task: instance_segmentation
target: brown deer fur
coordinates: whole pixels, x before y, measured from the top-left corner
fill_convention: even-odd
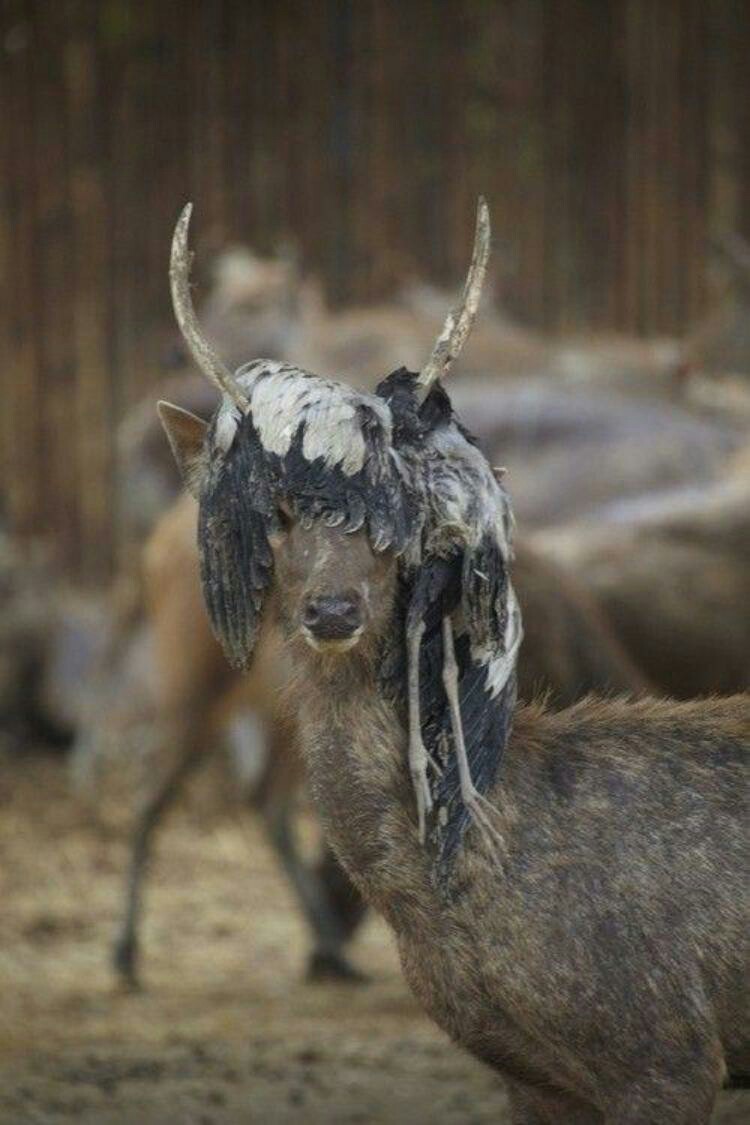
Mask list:
[[[376,670],[381,639],[394,627],[396,568],[391,558],[374,555],[364,535],[295,525],[275,547],[275,608],[289,637],[295,706],[302,717],[302,746],[313,796],[330,840],[355,883],[395,930],[405,976],[430,1015],[457,1041],[502,1072],[509,1081],[515,1124],[605,1121],[610,1125],[707,1123],[726,1070],[750,1068],[747,970],[747,845],[741,760],[750,736],[750,700],[747,696],[701,703],[585,701],[557,714],[536,705],[518,706],[499,781],[489,795],[502,845],[496,846],[474,827],[459,849],[448,898],[434,880],[429,852],[419,844],[406,753],[405,715],[384,693]],[[366,590],[367,622],[361,641],[344,655],[313,650],[298,630],[302,607],[309,599],[353,588]]]
[[[194,360],[225,397],[210,429],[163,403],[161,418],[188,485],[200,499],[200,545],[206,605],[227,652],[238,666],[248,667],[265,622],[279,621],[292,671],[288,686],[314,801],[329,839],[354,882],[395,931],[405,975],[429,1014],[459,1042],[507,1076],[515,1125],[553,1123],[707,1125],[726,1070],[750,1071],[746,772],[743,768],[750,738],[750,696],[687,704],[585,700],[560,713],[514,702],[513,673],[521,633],[516,598],[508,579],[511,515],[507,498],[455,419],[437,381],[460,351],[475,318],[489,251],[490,213],[480,197],[473,254],[464,290],[418,376],[397,370],[367,397],[299,370],[256,361],[236,379],[206,342],[191,305],[187,235],[192,205],[184,207],[174,231],[170,269],[174,311]],[[451,736],[439,725],[437,741],[420,715],[442,681],[441,714],[449,713]],[[470,650],[457,661],[454,630],[464,627]],[[476,765],[493,768],[474,778],[466,749],[472,743]]]

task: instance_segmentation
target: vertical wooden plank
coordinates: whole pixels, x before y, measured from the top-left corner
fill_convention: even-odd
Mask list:
[[[712,64],[713,50],[717,40],[712,37],[707,7],[698,0],[691,0],[689,7],[689,21],[685,47],[680,63],[680,100],[687,108],[684,116],[683,147],[688,159],[687,181],[683,190],[688,204],[688,213],[681,229],[688,240],[684,273],[685,288],[675,328],[683,330],[698,319],[706,302],[706,275],[711,197],[712,144],[710,131],[712,120],[710,113]],[[750,21],[750,13],[745,7],[743,21],[746,27]],[[744,80],[747,85],[747,67]]]
[[[76,434],[81,539],[83,548],[82,575],[87,578],[106,572],[111,563],[113,415],[110,402],[109,327],[110,321],[107,290],[101,285],[108,272],[108,227],[106,173],[102,143],[101,91],[96,21],[89,5],[71,5],[69,35],[64,45],[66,107],[71,150],[70,189],[74,231],[73,271],[75,290],[73,322],[76,362],[74,429]]]
[[[731,62],[733,78],[734,122],[737,157],[735,176],[736,180],[736,227],[744,238],[750,240],[750,74],[747,62],[750,49],[750,14],[744,0],[737,0],[729,16],[731,22],[735,52]]]
[[[112,509],[112,439],[117,417],[159,376],[159,360],[173,331],[165,274],[171,225],[182,201],[195,197],[199,281],[211,251],[240,236],[269,252],[282,232],[292,231],[310,268],[321,271],[337,301],[365,300],[388,292],[415,270],[451,285],[464,264],[471,210],[478,189],[492,198],[498,262],[513,313],[551,328],[614,327],[643,331],[679,330],[705,307],[706,231],[734,224],[750,236],[750,112],[747,108],[750,8],[736,0],[600,0],[524,0],[443,2],[382,0],[234,4],[186,5],[180,0],[96,4],[93,0],[6,0],[2,10],[0,157],[5,174],[0,189],[0,341],[5,403],[0,424],[2,487],[11,518],[23,532],[53,531],[67,561],[90,573],[106,566]]]
[[[74,248],[69,182],[68,142],[62,43],[64,20],[59,9],[35,21],[33,88],[36,124],[33,135],[27,140],[33,153],[33,172],[35,184],[35,223],[38,234],[35,277],[35,330],[37,334],[42,392],[39,404],[41,439],[39,455],[48,486],[40,491],[37,519],[56,539],[62,563],[74,567],[79,561],[81,541],[78,517],[77,435],[70,423],[70,406],[75,396],[76,361],[73,336],[74,287],[71,276]]]
[[[353,7],[344,0],[328,0],[326,7],[329,67],[331,75],[331,113],[326,141],[326,156],[330,171],[329,190],[322,206],[322,212],[328,233],[326,270],[329,296],[336,303],[346,302],[347,296],[347,279],[351,257],[350,233],[352,225],[351,171],[354,140],[352,129],[352,28],[354,17]]]
[[[14,409],[16,389],[11,380],[11,358],[14,350],[11,282],[14,241],[11,217],[16,189],[14,183],[13,151],[11,141],[11,65],[9,57],[27,48],[26,33],[18,27],[17,4],[7,6],[0,24],[0,36],[5,48],[0,58],[0,121],[0,167],[5,171],[0,180],[0,354],[2,358],[0,379],[3,407],[0,411],[0,528],[10,516],[10,492],[15,466],[13,453]]]
[[[8,198],[9,220],[9,258],[13,273],[5,278],[4,294],[7,304],[9,348],[7,360],[3,365],[3,401],[7,403],[4,435],[10,472],[4,486],[9,527],[22,535],[38,530],[37,512],[41,490],[39,463],[41,436],[39,401],[42,390],[38,334],[34,326],[36,257],[38,246],[35,225],[35,184],[33,172],[33,149],[28,143],[35,131],[32,60],[35,46],[31,4],[18,1],[7,10],[8,28],[12,49],[5,52],[3,61],[6,122],[6,145],[9,155]]]
[[[624,265],[624,303],[621,323],[624,330],[637,331],[640,325],[641,303],[640,268],[640,248],[642,240],[642,220],[641,197],[642,174],[641,165],[643,124],[645,95],[642,76],[644,35],[643,30],[643,11],[641,0],[626,0],[626,9],[624,33],[625,47],[625,82],[628,93],[628,110],[626,136],[624,235],[625,246]]]

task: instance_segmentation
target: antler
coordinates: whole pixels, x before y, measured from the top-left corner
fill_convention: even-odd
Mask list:
[[[169,275],[174,312],[182,335],[195,362],[208,379],[233,401],[244,414],[250,411],[250,403],[231,373],[205,338],[199,326],[191,298],[189,277],[192,255],[188,247],[188,231],[192,210],[192,203],[188,203],[184,208],[176,224],[172,243]]]
[[[446,373],[454,359],[459,355],[469,335],[477,313],[489,257],[491,232],[489,211],[484,197],[479,196],[474,245],[472,259],[460,303],[448,314],[441,333],[437,339],[430,357],[418,376],[417,383],[417,394],[422,401],[426,398],[434,382]]]

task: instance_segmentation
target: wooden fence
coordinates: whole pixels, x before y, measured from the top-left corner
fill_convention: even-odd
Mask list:
[[[491,201],[502,275],[500,296],[510,312],[530,324],[553,330],[613,328],[642,333],[678,332],[701,313],[706,304],[707,234],[728,227],[750,231],[750,8],[741,0],[195,0],[4,0],[0,8],[0,350],[2,389],[0,492],[9,522],[21,533],[47,533],[59,547],[61,563],[82,577],[107,574],[116,552],[112,433],[123,412],[157,376],[159,352],[171,327],[166,280],[167,243],[183,200],[195,200],[200,261],[229,240],[245,240],[268,252],[282,236],[295,239],[306,267],[321,274],[332,302],[361,301],[387,293],[407,273],[454,285],[463,272],[476,194],[482,190]]]

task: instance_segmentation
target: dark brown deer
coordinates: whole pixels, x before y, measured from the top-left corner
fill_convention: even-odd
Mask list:
[[[727,1070],[749,1068],[748,1013],[747,841],[744,761],[750,736],[750,701],[746,696],[700,704],[584,702],[560,713],[515,704],[515,666],[522,629],[509,577],[511,518],[507,497],[435,383],[469,334],[490,245],[488,215],[480,208],[475,255],[464,295],[419,377],[396,371],[370,396],[286,366],[257,360],[233,376],[203,339],[194,317],[188,284],[187,209],[176,228],[171,272],[177,318],[198,366],[222,388],[223,400],[209,428],[165,404],[161,413],[187,485],[200,498],[199,536],[204,594],[212,623],[231,661],[246,669],[268,619],[279,620],[293,666],[295,702],[311,790],[331,843],[363,895],[386,917],[397,937],[405,976],[431,1016],[456,1039],[507,1077],[516,1125],[549,1122],[706,1125]]]
[[[128,985],[137,983],[143,890],[155,836],[191,774],[247,712],[259,718],[266,735],[263,778],[249,791],[250,804],[258,813],[310,925],[314,943],[308,967],[308,977],[357,979],[358,974],[345,958],[343,945],[353,935],[362,913],[359,897],[328,850],[312,870],[300,857],[293,832],[293,813],[303,775],[294,723],[279,695],[289,672],[282,648],[269,638],[251,676],[240,676],[228,663],[210,629],[201,594],[197,542],[197,506],[191,496],[184,496],[159,520],[143,551],[143,612],[119,639],[93,695],[93,708],[82,725],[74,752],[73,770],[79,783],[89,784],[108,757],[120,762],[149,745],[147,778],[132,837],[125,910],[115,949],[115,969]],[[528,547],[518,548],[514,581],[525,616],[526,641],[519,674],[519,694],[528,700],[545,691],[551,704],[566,706],[590,691],[644,693],[648,685],[611,633],[591,596],[569,575]]]

